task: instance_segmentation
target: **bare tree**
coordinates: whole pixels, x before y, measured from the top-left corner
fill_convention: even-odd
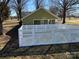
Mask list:
[[[58,9],[58,8],[54,6],[50,6],[50,10],[53,14],[57,15],[59,10]]]
[[[8,16],[8,11],[9,13],[8,9],[9,10],[8,4],[10,0],[0,0],[0,35],[4,34],[3,33],[3,25],[2,24],[3,20],[5,20]]]
[[[13,8],[16,12],[18,19],[18,21],[19,19],[21,23],[22,21],[21,20],[22,16],[22,12],[26,3],[29,1],[27,0],[11,0],[11,8]]]
[[[44,0],[35,0],[35,5],[37,10],[39,7],[43,7],[43,4],[42,4]]]
[[[15,10],[18,18],[18,20],[20,20],[22,16],[21,15],[23,9],[26,2],[26,0],[11,0],[11,8]]]
[[[64,25],[66,16],[67,11],[73,11],[77,8],[75,8],[76,6],[75,5],[79,4],[79,0],[50,0],[54,2],[52,3],[55,3],[56,7],[58,7],[59,10],[62,14],[63,20],[62,24],[63,23]]]

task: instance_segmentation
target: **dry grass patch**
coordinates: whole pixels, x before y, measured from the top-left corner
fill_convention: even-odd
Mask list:
[[[54,54],[49,54],[51,55],[47,54],[49,55],[37,55],[25,56],[19,56],[13,57],[15,56],[9,57],[0,57],[0,59],[79,59],[79,55],[78,57],[79,54],[75,55],[77,54],[73,54],[73,55],[68,52],[64,53],[60,53],[56,54],[58,53]]]
[[[11,30],[12,28],[19,24],[18,22],[20,21],[14,20],[5,20],[3,23],[3,32],[4,34]],[[10,36],[6,35],[1,35],[0,38],[0,50],[3,48],[10,39]]]
[[[0,38],[0,50],[2,50],[6,44],[10,39],[10,36],[6,35],[1,35]]]
[[[71,19],[66,18],[66,24],[79,24],[79,18],[69,18]]]
[[[5,20],[3,23],[3,29],[4,33],[6,33],[12,29],[14,27],[19,24],[19,21],[17,20]]]

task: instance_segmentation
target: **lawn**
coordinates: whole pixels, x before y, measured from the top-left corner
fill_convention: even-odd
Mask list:
[[[32,56],[10,56],[10,57],[0,57],[0,59],[63,59],[64,58],[64,59],[79,59],[79,52],[73,52],[73,53],[65,52],[65,53],[54,53],[54,54],[50,54],[50,55],[38,55],[38,56],[37,55],[32,55]],[[6,33],[11,30],[13,27],[15,27],[16,25],[18,25],[18,21],[15,21],[15,20],[7,20],[3,22],[3,27],[4,27],[4,33]],[[74,20],[74,19],[72,19],[70,20],[68,19],[66,20],[66,24],[76,24],[76,25],[79,24],[79,20]],[[2,40],[0,41],[1,44],[0,45],[1,45],[1,48],[3,45],[5,46],[4,43],[7,43],[6,40],[8,41],[8,39],[6,39],[6,36],[4,37],[4,36],[0,36],[0,40]],[[7,38],[11,38],[7,36]],[[5,39],[6,39],[6,40]],[[4,41],[3,41],[4,40]]]
[[[5,20],[3,23],[3,29],[4,33],[8,32],[9,31],[14,27],[20,23],[17,22],[20,22],[15,19],[12,20]]]
[[[0,50],[3,48],[10,39],[10,36],[6,35],[5,34],[5,33],[6,33],[11,30],[11,29],[17,25],[18,25],[18,21],[16,20],[5,20],[3,23],[3,32],[4,34],[2,35],[0,37]]]
[[[79,18],[69,18],[71,19],[67,18],[66,19],[66,24],[70,24],[79,25]]]
[[[79,54],[78,56],[79,52],[78,54],[75,54],[75,53],[71,55],[71,54],[67,52],[65,53],[60,53],[56,54],[44,55],[38,55],[26,56],[17,56],[5,57],[0,57],[0,59],[79,59]]]

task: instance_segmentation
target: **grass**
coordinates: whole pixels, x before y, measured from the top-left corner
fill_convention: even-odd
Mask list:
[[[66,23],[64,24],[73,24],[76,25],[74,24],[79,25],[79,18],[72,18],[70,19],[66,18]]]
[[[3,31],[6,33],[9,31],[14,27],[19,24],[18,22],[20,21],[14,20],[5,20],[3,23]]]
[[[36,56],[38,55],[26,56],[18,56],[14,57],[16,56],[4,57],[0,57],[0,59],[64,59],[62,58],[67,59],[79,59],[79,52],[75,52],[71,54],[72,53],[66,52],[64,53],[60,53],[48,55],[40,55]],[[3,24],[5,32],[7,32],[11,30],[12,28],[18,24],[18,20],[16,23],[14,20],[8,20],[3,23]],[[72,20],[67,19],[66,24],[79,24],[79,21],[78,20],[70,19]],[[3,40],[2,36],[1,38],[0,36],[1,40]],[[9,25],[10,25],[10,26],[9,27]],[[0,40],[0,42],[1,42],[1,41]],[[1,45],[1,44],[0,43],[0,45]]]
[[[36,56],[38,55],[26,56],[19,56],[13,57],[15,56],[7,57],[1,57],[0,59],[64,59],[62,58],[67,59],[79,59],[79,56],[75,54],[72,54],[71,56],[71,54],[67,52],[68,53],[61,53],[57,54],[45,55],[40,55]]]
[[[10,38],[10,36],[6,35],[1,35],[0,38],[0,50],[4,49],[3,48],[9,40]]]
[[[11,30],[14,26],[18,25],[18,21],[12,20],[5,20],[3,23],[3,33],[6,33]],[[9,40],[10,38],[10,36],[6,35],[1,35],[0,38],[0,50],[4,47]]]

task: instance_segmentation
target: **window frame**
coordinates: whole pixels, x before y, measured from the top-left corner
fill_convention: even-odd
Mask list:
[[[35,20],[37,19],[33,20],[33,25],[41,25],[46,23],[43,21],[47,21],[47,24],[54,24],[53,21],[56,21],[52,19],[49,19],[45,20],[47,19],[41,20],[40,19],[38,20],[39,19]],[[40,21],[40,24],[35,24],[35,21]],[[51,20],[51,23],[50,22]]]

